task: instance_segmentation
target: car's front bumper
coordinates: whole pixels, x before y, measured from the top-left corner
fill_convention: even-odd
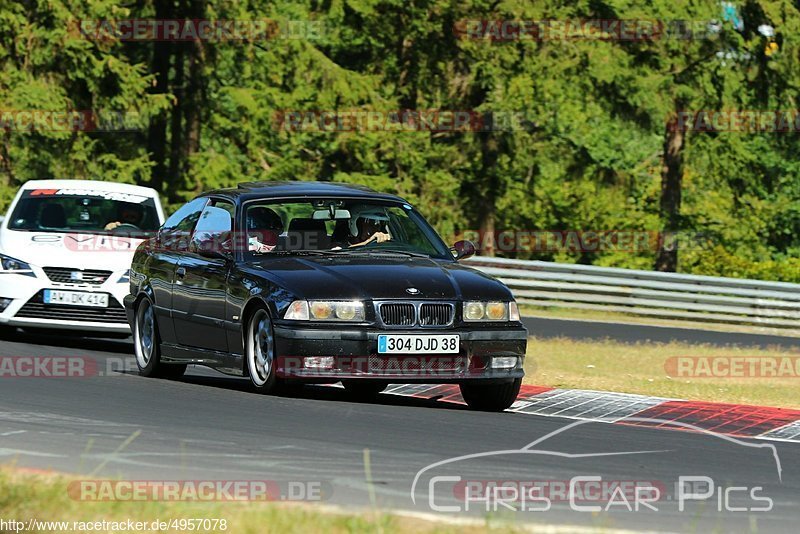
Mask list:
[[[500,328],[454,328],[439,330],[381,330],[373,328],[356,328],[339,325],[330,328],[310,327],[299,327],[295,324],[276,324],[274,328],[277,360],[276,371],[279,377],[318,382],[346,379],[373,379],[409,383],[460,383],[474,381],[506,381],[524,376],[523,368],[528,332],[523,326]],[[382,334],[412,334],[416,335],[459,334],[459,354],[423,354],[391,355],[377,354],[378,336]],[[493,358],[516,357],[515,366],[507,368],[493,368]],[[321,367],[308,365],[308,357],[332,357],[332,365]]]
[[[7,271],[0,273],[0,298],[9,300],[0,312],[0,325],[28,328],[43,328],[119,334],[130,334],[130,328],[124,317],[122,302],[129,289],[129,284],[117,282],[125,271],[112,273],[102,285],[90,286],[71,284],[60,284],[52,282],[40,268],[33,268],[36,276],[24,275]],[[109,294],[109,309],[75,306],[64,306],[46,305],[40,301],[42,293],[46,289],[52,289]]]

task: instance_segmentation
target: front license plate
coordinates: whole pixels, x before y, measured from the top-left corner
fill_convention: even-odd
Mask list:
[[[44,290],[44,303],[49,304],[53,304],[90,307],[108,307],[109,299],[108,294],[102,293],[98,293],[71,291],[50,290]]]
[[[458,335],[419,335],[387,334],[378,336],[378,354],[450,354],[459,352],[459,343],[460,339]]]

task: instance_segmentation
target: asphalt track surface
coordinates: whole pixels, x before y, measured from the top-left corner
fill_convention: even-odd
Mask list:
[[[412,510],[424,513],[482,518],[487,515],[485,503],[472,502],[467,512],[434,512],[429,503],[432,493],[434,505],[466,508],[452,481],[430,483],[434,476],[458,476],[463,481],[549,481],[549,510],[543,500],[526,502],[527,511],[510,512],[497,502],[489,507],[491,515],[522,522],[687,532],[795,532],[800,515],[800,444],[747,441],[731,440],[712,435],[595,423],[511,413],[476,413],[455,404],[382,394],[374,403],[358,403],[337,387],[307,387],[290,397],[265,396],[250,391],[247,380],[226,377],[201,368],[191,368],[180,382],[145,378],[124,369],[133,367],[131,341],[90,339],[16,332],[0,340],[1,356],[84,356],[97,363],[97,376],[74,378],[0,378],[0,461],[24,467],[59,470],[89,479],[180,480],[274,480],[286,495],[290,483],[310,483],[312,488],[322,488],[324,503],[355,508],[371,508],[371,493],[380,509]],[[620,481],[660,487],[662,498],[636,513],[623,504],[611,506],[612,512],[576,511],[573,506],[607,504],[608,500],[569,502],[559,497],[557,486],[577,476],[599,476],[607,483]],[[712,496],[679,509],[675,485],[679,476],[706,476],[715,484]],[[715,342],[718,333],[653,331],[652,338],[628,325],[598,331],[608,337],[665,340],[690,336],[694,342]],[[592,337],[595,324],[533,319],[527,327],[546,329],[552,335]],[[749,345],[780,344],[764,336],[745,338],[723,333],[719,342]],[[757,497],[772,499],[771,511],[733,511],[729,508],[766,507]],[[364,466],[364,449],[369,449],[372,476],[368,484]],[[480,453],[486,454],[424,469],[437,462]],[[521,452],[526,445],[551,433],[552,437]],[[415,491],[416,503],[411,500],[412,483],[422,469]],[[633,508],[637,500],[628,493],[624,500]]]

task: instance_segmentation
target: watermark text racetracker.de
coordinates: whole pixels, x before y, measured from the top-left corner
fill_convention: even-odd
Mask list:
[[[615,19],[465,19],[457,21],[453,26],[453,34],[464,40],[486,41],[490,43],[520,41],[629,41],[686,40],[711,40],[719,38],[723,27],[718,21],[698,20]]]
[[[97,376],[99,372],[97,362],[92,358],[77,356],[0,356],[0,379],[5,378],[75,378],[91,376]]]
[[[323,480],[211,480],[120,480],[103,479],[99,480],[77,480],[69,483],[67,489],[68,496],[73,500],[86,502],[113,501],[203,502],[218,502],[251,501],[260,502],[293,501],[321,502],[331,498],[333,492],[331,483]]]
[[[123,357],[111,356],[100,359],[77,355],[59,356],[43,356],[0,356],[0,379],[69,378],[85,378],[103,376],[113,376],[123,373],[132,373],[138,371],[134,357]]]
[[[463,132],[517,131],[530,131],[536,128],[535,122],[529,112],[517,110],[500,110],[484,111],[460,109],[405,109],[384,111],[355,109],[356,110],[282,110],[274,114],[273,125],[275,130],[289,132],[428,132],[436,133]]]
[[[671,131],[704,133],[719,132],[764,133],[782,133],[797,134],[800,130],[800,110],[796,109],[770,110],[743,110],[681,110],[669,117],[667,126]]]
[[[709,235],[697,232],[664,232],[653,230],[619,230],[597,229],[568,230],[524,229],[491,230],[466,230],[456,233],[448,242],[463,240],[472,241],[479,250],[492,250],[499,252],[516,253],[520,252],[541,253],[556,252],[579,253],[604,252],[627,252],[632,253],[657,251],[664,248],[685,250],[710,248],[713,241]]]
[[[31,109],[0,109],[0,131],[13,132],[122,132],[129,132],[141,130],[148,122],[147,117],[136,111],[92,110],[53,110]]]
[[[212,42],[220,42],[286,40],[312,40],[321,39],[326,33],[325,21],[319,20],[288,20],[266,19],[243,20],[191,19],[102,19],[73,21],[69,25],[69,31],[72,36],[95,41],[106,41],[110,40],[138,42],[158,41],[179,42],[207,41]]]
[[[710,356],[706,357],[688,356],[674,356],[667,359],[664,366],[667,376],[674,378],[723,378],[727,379],[748,378],[800,378],[800,356],[741,356]]]

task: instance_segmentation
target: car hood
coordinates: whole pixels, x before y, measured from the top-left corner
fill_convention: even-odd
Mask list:
[[[6,230],[0,231],[0,252],[35,266],[71,267],[83,269],[89,268],[116,271],[129,268],[136,248],[143,240],[119,236],[67,233],[48,233]]]
[[[313,299],[428,299],[451,300],[512,300],[511,293],[507,287],[492,277],[454,262],[426,258],[388,257],[346,257],[287,257],[271,258],[251,263],[249,267],[255,275],[271,279],[300,298]]]

